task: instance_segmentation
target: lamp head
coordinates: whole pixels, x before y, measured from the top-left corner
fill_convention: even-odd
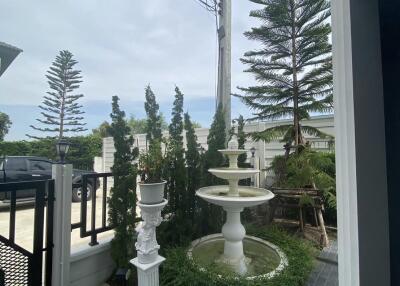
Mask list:
[[[60,139],[56,144],[56,148],[57,154],[60,160],[60,163],[65,163],[65,158],[69,150],[70,145],[68,141],[64,139]]]
[[[253,146],[250,150],[252,157],[255,157],[256,148]]]

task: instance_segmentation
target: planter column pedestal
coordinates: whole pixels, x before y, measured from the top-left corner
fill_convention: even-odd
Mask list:
[[[136,229],[138,233],[137,241],[135,245],[137,252],[137,257],[131,260],[130,263],[136,267],[138,271],[138,286],[159,286],[159,265],[166,259],[163,257],[158,255],[159,246],[156,239],[156,227],[159,226],[162,221],[161,212],[163,208],[167,205],[168,201],[164,199],[162,203],[152,205],[139,203],[138,204],[141,210],[141,215],[143,220],[140,225]]]

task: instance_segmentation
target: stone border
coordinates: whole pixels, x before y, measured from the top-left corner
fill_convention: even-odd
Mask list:
[[[247,280],[266,279],[270,279],[276,276],[288,266],[288,260],[286,255],[279,247],[272,243],[263,239],[252,236],[246,235],[244,239],[248,239],[262,244],[272,249],[277,253],[280,258],[280,262],[277,268],[271,272],[255,276],[246,277],[245,279]],[[188,258],[193,261],[193,249],[198,245],[204,242],[223,238],[222,232],[218,234],[213,234],[202,237],[196,240],[192,241],[191,245],[187,252]],[[206,271],[206,269],[200,266],[200,271]],[[218,278],[224,278],[222,275],[218,274]]]

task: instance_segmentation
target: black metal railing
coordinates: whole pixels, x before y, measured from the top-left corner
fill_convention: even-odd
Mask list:
[[[11,183],[0,183],[0,193],[9,193],[9,202],[9,231],[8,236],[4,236],[0,235],[0,268],[3,275],[2,279],[5,285],[26,285],[33,286],[44,285],[51,286],[53,242],[53,225],[54,203],[54,180],[41,180],[39,181],[31,181]],[[29,251],[15,242],[16,226],[17,192],[25,190],[34,190],[34,225],[32,241],[33,245],[33,250]],[[45,284],[42,284],[43,276],[42,278],[43,268],[45,271]],[[45,267],[43,267],[43,253],[46,252],[45,259]]]
[[[82,179],[80,183],[73,184],[73,189],[77,188],[81,188],[81,193],[80,222],[71,224],[71,230],[80,228],[80,237],[83,238],[87,237],[91,237],[90,246],[98,245],[97,235],[99,234],[113,229],[114,227],[107,223],[107,190],[108,192],[107,178],[113,177],[112,173],[95,173],[91,174],[86,174],[82,175]],[[102,198],[101,199],[101,227],[96,227],[97,199],[97,191],[101,191]],[[88,226],[87,211],[89,201],[91,205],[91,211],[90,226],[88,230]],[[88,195],[88,185],[91,185],[91,200],[89,200]],[[100,183],[99,179],[103,180],[102,181],[102,190],[98,189]]]

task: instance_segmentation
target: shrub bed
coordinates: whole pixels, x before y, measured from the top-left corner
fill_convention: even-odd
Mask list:
[[[187,258],[186,252],[186,248],[174,248],[165,251],[166,261],[161,267],[160,272],[160,285],[165,286],[229,286],[299,286],[304,285],[313,267],[313,255],[317,250],[312,247],[310,243],[304,240],[290,235],[276,226],[265,227],[247,226],[247,234],[267,240],[277,245],[286,253],[289,263],[286,269],[277,276],[269,280],[263,279],[250,281],[234,277],[219,278],[217,273],[211,269],[207,269],[207,271],[200,271],[198,266],[194,262]]]

